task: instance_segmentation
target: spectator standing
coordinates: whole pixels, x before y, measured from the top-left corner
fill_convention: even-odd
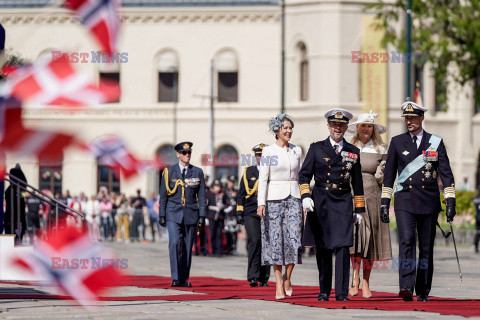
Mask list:
[[[123,192],[119,197],[117,201],[117,207],[118,205],[117,214],[117,218],[118,222],[117,229],[117,242],[124,241],[129,241],[129,216],[130,216],[129,212],[131,209],[130,204]],[[123,232],[121,231],[123,227]],[[123,234],[123,239],[121,238]]]
[[[150,193],[150,198],[146,201],[146,205],[148,209],[150,223],[149,225],[151,229],[152,241],[153,242],[155,242],[155,227],[158,223],[158,215],[155,211],[154,207],[156,202],[156,197],[154,193]]]
[[[131,199],[131,204],[133,211],[133,216],[130,230],[130,234],[132,242],[135,241],[140,241],[140,234],[143,234],[144,228],[143,207],[147,206],[146,205],[146,200],[141,195],[141,190],[137,188],[137,196]]]
[[[110,236],[111,222],[111,216],[112,204],[108,199],[107,197],[103,197],[102,200],[99,205],[100,217],[100,226],[101,228],[104,241],[108,240]]]

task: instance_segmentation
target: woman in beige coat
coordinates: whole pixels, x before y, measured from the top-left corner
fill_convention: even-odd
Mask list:
[[[380,210],[381,190],[383,179],[383,173],[386,161],[386,147],[383,143],[380,134],[386,131],[385,127],[374,122],[374,118],[378,116],[371,111],[368,113],[360,114],[357,121],[349,125],[349,131],[354,132],[354,136],[351,142],[361,150],[361,163],[365,197],[366,212],[362,221],[359,227],[359,237],[357,254],[358,260],[352,263],[354,267],[354,276],[353,287],[350,288],[349,294],[353,296],[358,295],[360,282],[359,273],[361,264],[363,264],[362,296],[369,299],[372,295],[369,286],[369,280],[372,267],[375,261],[391,259],[392,255],[390,233],[388,224],[382,223],[380,219]],[[350,254],[354,255],[355,247],[351,247]]]

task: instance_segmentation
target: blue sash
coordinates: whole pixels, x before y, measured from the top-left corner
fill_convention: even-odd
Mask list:
[[[400,174],[398,178],[395,192],[400,192],[403,188],[402,183],[408,178],[420,169],[425,165],[425,161],[423,159],[423,154],[417,156],[413,161],[408,164]],[[430,147],[426,151],[436,151],[441,141],[441,138],[431,134],[431,138],[429,139]]]

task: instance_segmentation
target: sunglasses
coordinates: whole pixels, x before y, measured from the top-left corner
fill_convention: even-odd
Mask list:
[[[182,151],[182,153],[181,151],[182,155],[188,155],[186,154],[191,155],[191,151]]]

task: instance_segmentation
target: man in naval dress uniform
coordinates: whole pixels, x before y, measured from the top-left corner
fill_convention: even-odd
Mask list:
[[[316,247],[316,255],[319,278],[320,292],[318,296],[318,301],[329,301],[332,284],[332,256],[335,252],[335,295],[337,301],[349,301],[348,292],[350,265],[349,247],[353,246],[353,223],[360,223],[365,209],[363,186],[360,161],[360,150],[343,139],[349,120],[354,116],[345,109],[335,108],[324,114],[328,121],[328,128],[331,134],[326,140],[317,142],[311,144],[299,174],[299,181],[303,207],[307,214],[304,235],[304,245]],[[309,185],[313,176],[315,184],[311,192]],[[352,198],[352,188],[354,196],[354,202]]]
[[[263,148],[268,145],[261,143],[254,146],[251,150],[254,152],[256,165],[249,166],[245,169],[240,181],[237,199],[237,217],[239,221],[244,223],[247,234],[247,243],[248,263],[247,278],[251,287],[264,286],[268,286],[268,281],[270,274],[270,265],[261,266],[261,219],[257,214],[257,210],[258,206],[257,199],[259,171],[259,167]]]
[[[206,209],[206,199],[204,175],[201,169],[190,164],[192,148],[193,143],[189,142],[183,142],[175,145],[176,154],[179,159],[179,163],[165,169],[162,176],[160,190],[159,215],[159,224],[164,227],[167,227],[169,238],[169,252],[172,283],[171,287],[192,287],[188,281],[190,272],[193,242],[195,238],[195,233],[197,224],[201,227],[205,225]]]
[[[441,210],[440,195],[437,179],[439,176],[444,186],[444,196],[446,200],[446,211],[447,221],[451,222],[455,215],[455,183],[443,139],[424,131],[422,125],[426,108],[415,103],[408,101],[402,104],[403,115],[408,132],[393,137],[389,147],[383,182],[381,205],[381,218],[384,223],[389,223],[389,210],[390,200],[394,191],[394,183],[398,173],[397,182],[395,188],[395,196],[394,207],[399,236],[399,279],[400,289],[399,296],[405,301],[413,301],[413,292],[416,292],[418,301],[429,301],[433,272],[433,249],[438,215]],[[415,230],[417,230],[419,245],[419,256],[416,260],[416,243]]]

